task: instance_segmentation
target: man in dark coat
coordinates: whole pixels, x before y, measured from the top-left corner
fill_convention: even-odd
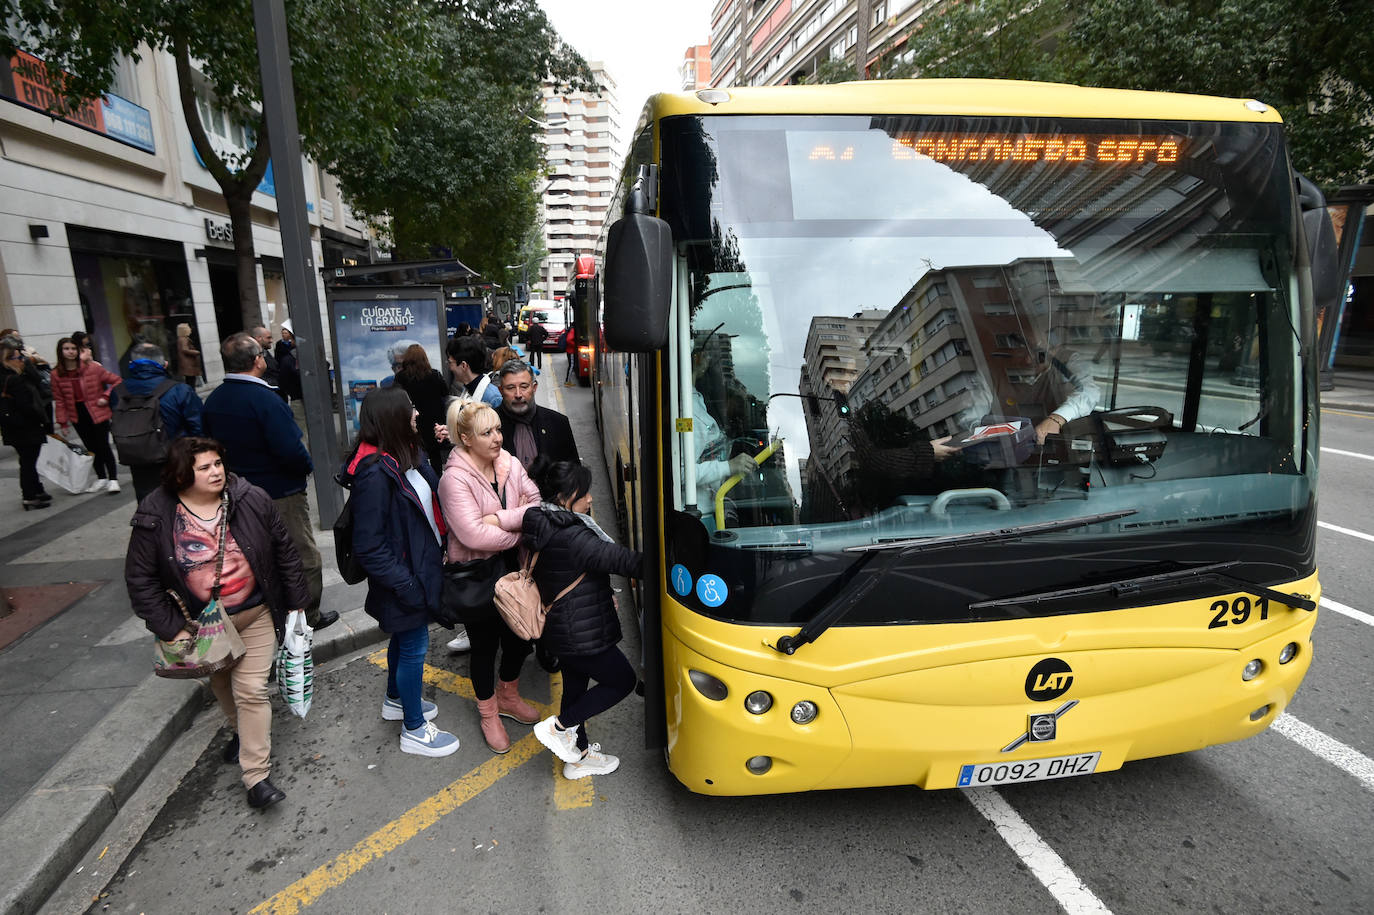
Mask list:
[[[158,403],[163,423],[163,437],[169,442],[182,436],[197,436],[202,434],[202,402],[191,387],[183,382],[176,382],[160,395]],[[165,354],[155,343],[141,343],[131,349],[128,371],[122,384],[113,389],[110,406],[117,407],[119,389],[124,388],[132,395],[141,397],[152,394],[170,378]],[[164,461],[148,464],[129,464],[136,497],[140,501],[160,485]]]
[[[514,359],[506,362],[497,373],[502,402],[497,411],[502,421],[503,448],[517,457],[525,468],[529,467],[536,455],[544,454],[554,461],[576,461],[581,460],[568,418],[560,412],[535,404],[537,385],[531,367],[523,361]]]
[[[204,403],[204,423],[206,434],[220,441],[225,447],[224,459],[226,468],[267,492],[287,528],[301,560],[311,595],[305,608],[308,624],[317,631],[327,627],[339,619],[337,611],[321,612],[322,564],[313,533],[306,489],[313,464],[290,408],[264,380],[264,349],[252,336],[242,332],[230,335],[220,347],[226,374],[223,382]]]
[[[279,389],[279,371],[277,361],[272,349],[272,334],[269,328],[262,325],[256,325],[248,332],[261,348],[265,365],[265,369],[262,375],[262,380],[272,387],[277,389],[277,394],[284,400],[288,399],[286,393]]]
[[[526,334],[527,347],[529,351],[530,361],[535,368],[542,369],[542,359],[543,347],[548,337],[548,330],[541,323],[531,323]]]

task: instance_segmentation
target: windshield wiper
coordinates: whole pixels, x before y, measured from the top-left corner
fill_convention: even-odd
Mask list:
[[[1041,604],[1058,602],[1080,597],[1109,593],[1114,597],[1130,596],[1173,585],[1191,579],[1229,584],[1233,589],[1263,597],[1283,605],[1313,611],[1318,607],[1315,601],[1297,594],[1291,594],[1251,583],[1230,574],[1226,571],[1243,563],[1239,561],[1228,561],[1090,585],[1040,592],[1027,595],[971,603],[967,609],[974,611],[1005,607],[1019,607],[1029,610]]]
[[[914,538],[845,548],[844,552],[868,552],[897,549],[903,550],[905,555],[956,546],[1001,542],[1051,532],[1076,528],[1118,519],[1136,514],[1137,510],[1131,509],[1094,514],[1056,521],[1036,523],[973,533],[924,538]]]
[[[845,552],[860,552],[865,554],[838,580],[840,587],[826,589],[809,603],[824,602],[823,608],[804,623],[796,635],[780,637],[774,649],[790,656],[800,647],[814,641],[843,618],[865,598],[902,559],[923,553],[958,546],[1012,541],[1041,534],[1086,526],[1133,515],[1137,510],[1120,510],[1058,521],[1037,523],[989,531],[846,548]],[[880,566],[860,581],[858,573],[878,552],[889,551]]]

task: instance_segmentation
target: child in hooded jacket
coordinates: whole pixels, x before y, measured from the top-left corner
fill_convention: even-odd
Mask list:
[[[591,472],[579,462],[552,462],[540,455],[529,470],[539,488],[542,502],[524,514],[523,529],[526,548],[538,553],[532,573],[543,600],[550,601],[582,575],[582,580],[550,607],[541,641],[562,662],[563,690],[559,713],[534,725],[535,736],[565,763],[563,773],[568,780],[614,772],[620,759],[602,751],[599,743],[588,743],[585,721],[615,706],[633,690],[638,676],[617,645],[623,638],[609,577],[612,573],[635,578],[641,575],[643,554],[615,543],[591,518]]]

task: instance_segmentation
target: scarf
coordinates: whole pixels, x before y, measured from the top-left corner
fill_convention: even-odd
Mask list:
[[[508,411],[502,411],[504,415],[510,417],[514,422],[514,439],[513,443],[515,455],[526,470],[530,467],[538,453],[538,446],[533,430],[533,422],[536,409],[532,403],[529,408],[523,415]]]
[[[613,543],[614,541],[590,516],[583,513],[574,512],[560,505],[545,501],[539,506],[550,513],[559,512],[573,514],[588,528],[592,531],[603,541]]]

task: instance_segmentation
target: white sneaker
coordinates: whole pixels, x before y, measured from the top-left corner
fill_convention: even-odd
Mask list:
[[[427,722],[419,728],[412,730],[403,728],[399,739],[401,752],[431,757],[442,757],[450,755],[459,749],[459,740],[455,735],[441,730],[431,722]]]
[[[566,763],[574,763],[581,759],[583,753],[577,746],[577,726],[563,730],[555,727],[556,716],[551,716],[533,726],[533,733],[541,743]]]
[[[111,494],[120,493],[121,488],[116,479],[109,479],[107,487],[107,492]]]
[[[404,719],[404,711],[402,701],[398,698],[384,697],[381,709],[381,717],[385,720],[395,721]],[[431,701],[422,699],[422,713],[425,721],[432,721],[437,715],[437,705]]]
[[[618,757],[601,752],[600,743],[592,743],[579,761],[565,763],[563,770],[564,778],[571,780],[596,775],[603,775],[612,773],[618,768],[620,761]]]
[[[465,652],[471,650],[471,645],[470,638],[467,633],[465,627],[458,627],[454,638],[447,642],[447,647],[450,652]]]
[[[108,480],[98,478],[83,491],[86,493],[91,493],[106,492],[108,489]]]

